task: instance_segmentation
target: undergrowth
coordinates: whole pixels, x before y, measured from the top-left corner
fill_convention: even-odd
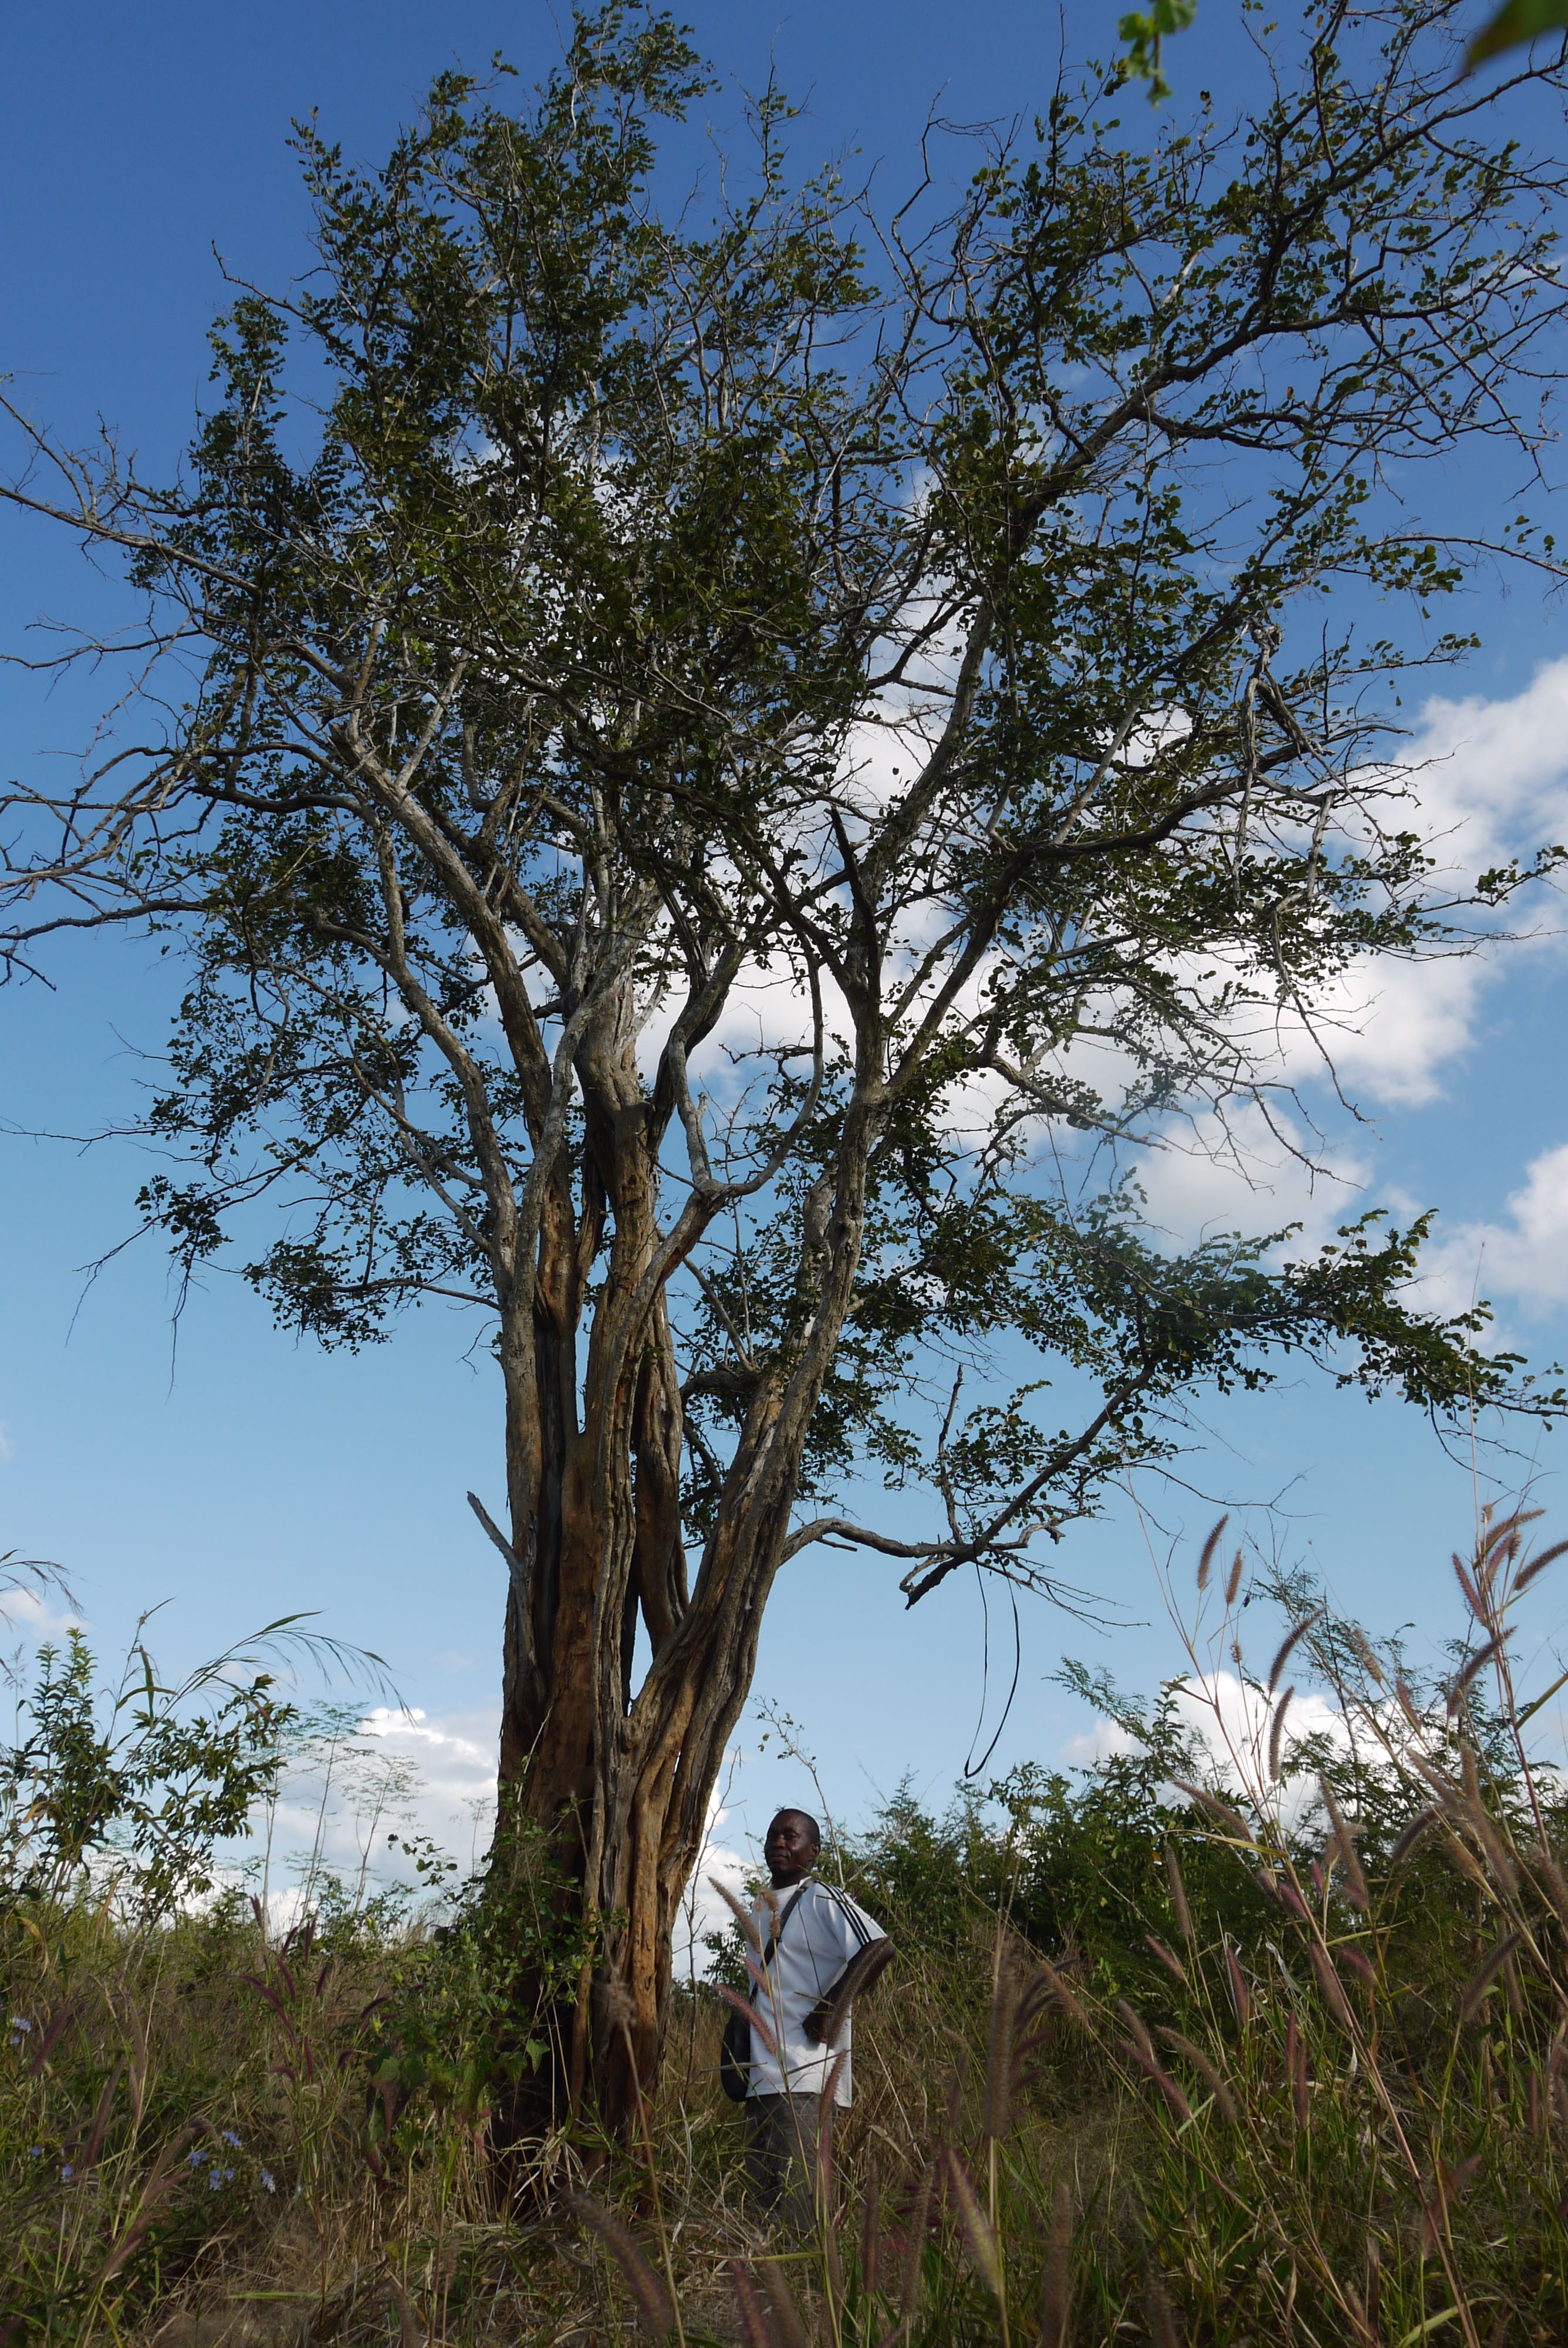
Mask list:
[[[1460,1575],[1475,1628],[1445,1681],[1427,1686],[1297,1586],[1277,1585],[1287,1632],[1266,1671],[1239,1648],[1241,1571],[1204,1556],[1186,1677],[1145,1708],[1078,1675],[1119,1732],[1109,1757],[1071,1777],[1030,1766],[936,1818],[901,1794],[866,1834],[828,1856],[897,1941],[897,1962],[856,2020],[856,2101],[824,2144],[814,2236],[769,2236],[742,2194],[737,2122],[717,2092],[718,1988],[676,1994],[658,2092],[633,2150],[603,2144],[584,2117],[559,2129],[503,2193],[487,2145],[490,2113],[548,2024],[517,2013],[516,1981],[570,1982],[587,1952],[555,1931],[548,1856],[511,1838],[507,1874],[423,1914],[327,1896],[287,1935],[240,1891],[141,1899],[129,1845],[119,1878],[84,1849],[52,1876],[21,1743],[11,1756],[10,1878],[0,1920],[7,2029],[0,2056],[0,2343],[424,2343],[746,2342],[753,2348],[1209,2343],[1555,2343],[1568,2337],[1568,1821],[1560,1778],[1530,1748],[1540,1709],[1518,1700],[1509,1657],[1516,1606],[1557,1552],[1531,1556],[1516,1519],[1491,1527]],[[1332,1733],[1292,1739],[1292,1681],[1332,1695]],[[734,1937],[717,1950],[714,1982],[746,1981]],[[153,1837],[160,1888],[172,1879],[169,1837]],[[259,1767],[254,1743],[231,1740],[234,1767]]]

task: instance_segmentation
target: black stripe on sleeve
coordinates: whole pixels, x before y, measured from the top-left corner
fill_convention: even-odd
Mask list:
[[[841,1911],[854,1932],[859,1946],[863,1948],[870,1944],[873,1935],[867,1931],[857,1910],[847,1895],[829,1884],[822,1883],[818,1886]]]

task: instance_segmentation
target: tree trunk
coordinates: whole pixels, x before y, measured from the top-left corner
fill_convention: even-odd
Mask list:
[[[807,1429],[846,1307],[859,1253],[861,1178],[843,1182],[815,1311],[788,1371],[760,1374],[690,1598],[680,1511],[682,1408],[662,1285],[648,1277],[658,1244],[658,1123],[627,1061],[611,1100],[590,1098],[588,1197],[575,1217],[565,1173],[548,1191],[528,1332],[504,1333],[513,1567],[507,1622],[500,1766],[502,1795],[547,1834],[583,1916],[597,1928],[597,1958],[553,2013],[551,2061],[521,2085],[500,2133],[509,2141],[537,2136],[576,2113],[589,2090],[600,2121],[624,2134],[656,2076],[669,2005],[675,1921],[703,1840],[712,1793],[751,1684],[764,1607],[784,1549]],[[607,1275],[594,1303],[581,1381],[577,1370],[579,1324],[606,1207],[614,1218]],[[633,1645],[640,1616],[652,1652],[648,1673],[632,1693]]]

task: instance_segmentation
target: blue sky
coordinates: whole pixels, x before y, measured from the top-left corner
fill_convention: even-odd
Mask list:
[[[165,1029],[177,976],[152,947],[126,942],[62,953],[56,985],[0,995],[0,1195],[8,1267],[0,1303],[0,1544],[62,1561],[102,1643],[123,1640],[141,1608],[169,1600],[157,1643],[187,1662],[279,1612],[319,1608],[324,1627],[382,1651],[424,1724],[405,1735],[438,1780],[434,1824],[485,1776],[492,1736],[501,1594],[498,1564],[463,1504],[466,1487],[498,1499],[497,1399],[465,1323],[427,1311],[381,1350],[329,1359],[275,1333],[251,1293],[219,1276],[189,1304],[172,1353],[166,1267],[150,1246],[115,1258],[84,1296],[83,1269],[127,1233],[145,1162],[126,1144],[23,1139],[22,1130],[83,1137],[128,1118]],[[434,70],[504,51],[528,73],[557,52],[555,20],[544,6],[365,5],[116,8],[67,4],[0,17],[0,79],[11,98],[0,173],[0,366],[29,382],[39,410],[77,435],[104,417],[154,465],[175,458],[203,394],[206,325],[225,297],[215,250],[236,275],[274,285],[307,265],[306,211],[287,142],[289,118],[312,110],[351,153],[375,159]],[[1530,944],[1427,973],[1390,973],[1343,1056],[1367,1123],[1337,1122],[1329,1153],[1351,1187],[1251,1194],[1195,1159],[1148,1170],[1155,1208],[1174,1231],[1305,1215],[1315,1229],[1369,1203],[1441,1208],[1436,1276],[1462,1299],[1480,1262],[1508,1334],[1542,1364],[1568,1354],[1568,973],[1547,900]],[[1272,1395],[1213,1409],[1194,1482],[1246,1501],[1282,1498],[1270,1540],[1320,1567],[1342,1600],[1379,1631],[1409,1621],[1429,1648],[1459,1627],[1448,1551],[1469,1537],[1475,1489],[1411,1414],[1327,1392],[1307,1374]],[[887,1563],[826,1553],[795,1561],[776,1591],[756,1685],[797,1719],[835,1809],[853,1820],[907,1772],[938,1798],[964,1764],[982,1698],[980,1602],[971,1582],[905,1614]],[[1063,33],[1053,14],[1013,0],[782,7],[705,3],[687,12],[728,81],[709,103],[722,130],[769,65],[809,107],[798,138],[812,156],[853,148],[901,182],[930,106],[958,120],[1006,116],[1043,98]],[[1568,684],[1560,608],[1493,583],[1466,608],[1484,647],[1419,720],[1458,849],[1487,836],[1568,838]],[[1027,1611],[1019,1695],[995,1758],[1071,1756],[1091,1724],[1048,1675],[1065,1649],[1145,1687],[1177,1660],[1151,1561],[1177,1529],[1201,1538],[1214,1512],[1206,1498],[1149,1494],[1163,1529],[1147,1537],[1129,1505],[1070,1539],[1061,1567],[1118,1618],[1113,1632]],[[87,621],[113,608],[113,590],[69,550],[9,520],[0,530],[0,644],[15,650],[38,613]],[[80,743],[91,694],[0,672],[0,767],[15,773]],[[1236,49],[1231,0],[1204,0],[1198,30],[1168,53],[1179,93],[1225,86]],[[781,1795],[801,1797],[800,1766],[758,1756],[751,1732],[728,1833],[755,1830]],[[1115,7],[1071,6],[1067,46],[1111,48]],[[1557,1516],[1559,1436],[1541,1447],[1539,1498]],[[1010,1620],[992,1601],[992,1670],[1011,1676]],[[1535,1625],[1547,1653],[1562,1622],[1549,1601]],[[1506,488],[1478,475],[1480,505]]]

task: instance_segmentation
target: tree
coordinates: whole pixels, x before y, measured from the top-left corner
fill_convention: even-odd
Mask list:
[[[214,333],[216,393],[180,480],[152,485],[113,447],[76,456],[13,408],[30,453],[7,496],[124,556],[173,681],[64,799],[13,790],[9,952],[25,969],[59,930],[141,922],[180,941],[193,969],[150,1132],[187,1159],[142,1196],[189,1272],[232,1243],[282,1324],[352,1348],[418,1298],[454,1298],[488,1316],[504,1399],[507,1591],[500,1775],[521,1815],[549,1828],[598,1941],[540,2096],[596,2092],[612,2119],[658,2058],[673,1921],[778,1571],[810,1543],[842,1542],[898,1560],[911,1605],[968,1563],[1050,1592],[1049,1543],[1131,1465],[1167,1457],[1191,1390],[1259,1385],[1293,1354],[1443,1415],[1491,1401],[1551,1407],[1477,1344],[1481,1316],[1435,1320],[1406,1293],[1420,1235],[1362,1224],[1285,1262],[1274,1235],[1165,1246],[1116,1166],[1183,1114],[1283,1106],[1278,1024],[1314,1031],[1358,959],[1457,947],[1460,909],[1438,901],[1409,778],[1387,762],[1399,673],[1463,646],[1387,636],[1389,606],[1425,611],[1480,555],[1418,520],[1411,499],[1455,491],[1454,451],[1491,440],[1533,463],[1563,301],[1556,258],[1563,170],[1518,152],[1463,75],[1446,0],[1322,11],[1238,129],[1202,115],[1143,154],[1116,145],[1106,86],[1055,91],[1032,137],[989,141],[948,199],[933,179],[890,218],[831,175],[792,182],[776,94],[756,106],[754,169],[664,217],[658,140],[706,87],[673,23],[612,0],[527,103],[450,74],[374,177],[302,129],[320,266],[289,298],[244,291]],[[920,1541],[845,1519],[834,1496],[865,1469],[932,1491],[940,1530]],[[1528,873],[1484,876],[1494,902]]]

